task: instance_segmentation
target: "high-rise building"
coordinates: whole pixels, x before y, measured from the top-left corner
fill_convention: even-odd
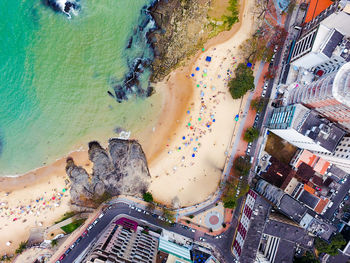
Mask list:
[[[96,243],[94,247],[87,257],[87,263],[106,263],[110,262],[131,263],[152,263],[156,262],[156,257],[158,246],[158,238],[155,237],[147,233],[147,231],[141,231],[136,222],[126,218],[122,218],[110,224]]]
[[[290,62],[293,66],[303,68],[314,72],[320,75],[326,74],[335,71],[345,63],[350,61],[350,55],[349,51],[350,43],[349,39],[350,33],[350,27],[348,26],[350,22],[350,13],[347,7],[346,1],[340,1],[340,3],[336,3],[331,5],[319,15],[304,26],[301,34],[293,46],[293,49],[291,53]]]
[[[311,110],[300,104],[296,104],[288,106],[274,109],[270,118],[269,118],[267,126],[272,132],[299,148],[315,151],[333,153],[340,141],[346,133],[344,131],[326,119],[321,117],[317,112]]]
[[[288,91],[287,100],[287,104],[292,104],[301,103],[307,107],[315,110],[332,121],[336,122],[350,131],[350,62],[343,65],[338,71],[325,76],[317,80],[306,86],[298,85]],[[350,55],[350,48],[349,53]]]
[[[332,153],[320,152],[315,152],[315,154],[335,165],[346,172],[349,173],[350,169],[350,138],[349,136],[345,136],[340,142],[336,148]]]

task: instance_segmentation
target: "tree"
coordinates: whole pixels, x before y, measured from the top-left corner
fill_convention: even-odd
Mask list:
[[[253,127],[251,127],[247,129],[244,135],[244,140],[248,142],[252,142],[258,138],[259,136],[259,130]]]
[[[230,14],[227,17],[226,15],[222,17],[224,24],[225,25],[227,30],[230,30],[235,23],[239,21],[239,9],[238,0],[229,0],[229,5],[227,9],[228,10]]]
[[[228,85],[229,85],[229,89],[231,94],[234,99],[237,99],[241,97],[249,90],[255,89],[254,88],[254,78],[252,69],[245,64],[244,63],[240,63],[237,67],[235,71],[235,78],[231,79]]]
[[[51,246],[54,247],[56,246],[58,242],[57,239],[53,239],[52,241],[51,239]]]
[[[22,253],[25,248],[26,248],[27,244],[27,242],[23,242],[23,241],[18,245],[20,246],[16,249],[15,253],[16,251],[16,254],[18,254]]]
[[[343,236],[339,233],[332,237],[330,244],[327,242],[319,238],[316,238],[315,241],[315,248],[321,253],[326,253],[332,256],[334,256],[338,254],[338,250],[346,244],[346,241]]]
[[[151,193],[149,192],[145,192],[143,195],[143,200],[147,202],[153,202],[153,197]]]
[[[251,102],[251,105],[252,109],[253,109],[259,112],[262,111],[266,104],[267,104],[268,100],[267,98],[259,97],[255,99],[254,98]]]
[[[167,219],[171,221],[175,221],[175,216],[174,212],[166,208],[163,208],[163,216]]]
[[[248,175],[251,168],[251,166],[249,158],[241,156],[234,160],[233,167],[238,176],[246,176]]]
[[[310,251],[308,251],[301,257],[294,257],[293,262],[294,263],[319,263],[319,262],[315,257]]]

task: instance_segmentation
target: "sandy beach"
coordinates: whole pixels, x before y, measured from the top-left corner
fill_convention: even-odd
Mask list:
[[[205,51],[200,51],[191,59],[186,67],[176,69],[162,82],[156,84],[156,90],[163,100],[161,112],[156,126],[150,126],[142,134],[136,135],[143,147],[147,157],[152,178],[150,189],[157,201],[171,204],[176,196],[182,206],[198,203],[208,198],[216,189],[219,183],[229,149],[230,143],[234,138],[235,114],[246,114],[240,110],[244,108],[245,100],[233,100],[228,91],[227,83],[240,59],[237,55],[238,46],[251,34],[253,22],[251,11],[255,1],[249,0],[241,4],[240,21],[228,32],[224,32],[209,41],[205,46]],[[69,182],[65,173],[66,156],[51,165],[38,169],[23,176],[15,178],[0,178],[0,255],[16,249],[21,241],[27,240],[31,228],[49,226],[69,209]],[[86,151],[70,153],[77,164],[83,166],[89,173],[92,167]],[[12,242],[10,246],[6,246],[7,240]],[[211,62],[206,61],[207,56],[211,57]]]

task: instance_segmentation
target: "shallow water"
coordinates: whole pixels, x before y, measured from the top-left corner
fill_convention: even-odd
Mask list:
[[[152,59],[152,52],[146,43],[146,39],[143,33],[134,38],[131,49],[126,49],[130,38],[137,30],[139,25],[145,18],[145,13],[141,11],[144,6],[150,4],[151,0],[122,0],[80,1],[81,9],[78,15],[69,20],[64,14],[56,13],[42,4],[40,0],[14,0],[0,2],[2,13],[0,17],[0,72],[0,175],[10,175],[21,174],[33,169],[47,164],[94,139],[104,142],[113,135],[115,127],[122,127],[133,132],[141,131],[150,121],[153,109],[150,104],[155,102],[153,97],[146,99],[131,95],[127,102],[117,103],[106,91],[113,91],[113,85],[122,82],[130,64],[136,58],[141,56]],[[140,79],[142,87],[147,87],[150,72],[146,70]]]

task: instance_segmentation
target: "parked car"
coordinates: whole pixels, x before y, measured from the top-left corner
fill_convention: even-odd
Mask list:
[[[67,255],[71,252],[71,248],[68,248],[65,253],[65,255]]]
[[[196,232],[196,230],[191,228],[190,230],[193,232]]]
[[[156,214],[152,214],[153,217],[156,218],[159,216]]]
[[[104,213],[100,213],[102,214],[97,218],[102,218],[104,215]]]
[[[73,243],[70,248],[73,249],[76,245],[77,244]]]
[[[202,237],[199,237],[199,240],[204,242],[205,240],[206,242],[206,239]]]
[[[94,225],[92,224],[88,226],[87,230],[91,230],[92,229]]]
[[[75,242],[76,245],[81,241],[82,237],[79,237]]]
[[[65,254],[62,254],[59,259],[60,261],[64,259],[66,256]]]
[[[139,208],[135,209],[139,212],[141,212],[143,211]]]

